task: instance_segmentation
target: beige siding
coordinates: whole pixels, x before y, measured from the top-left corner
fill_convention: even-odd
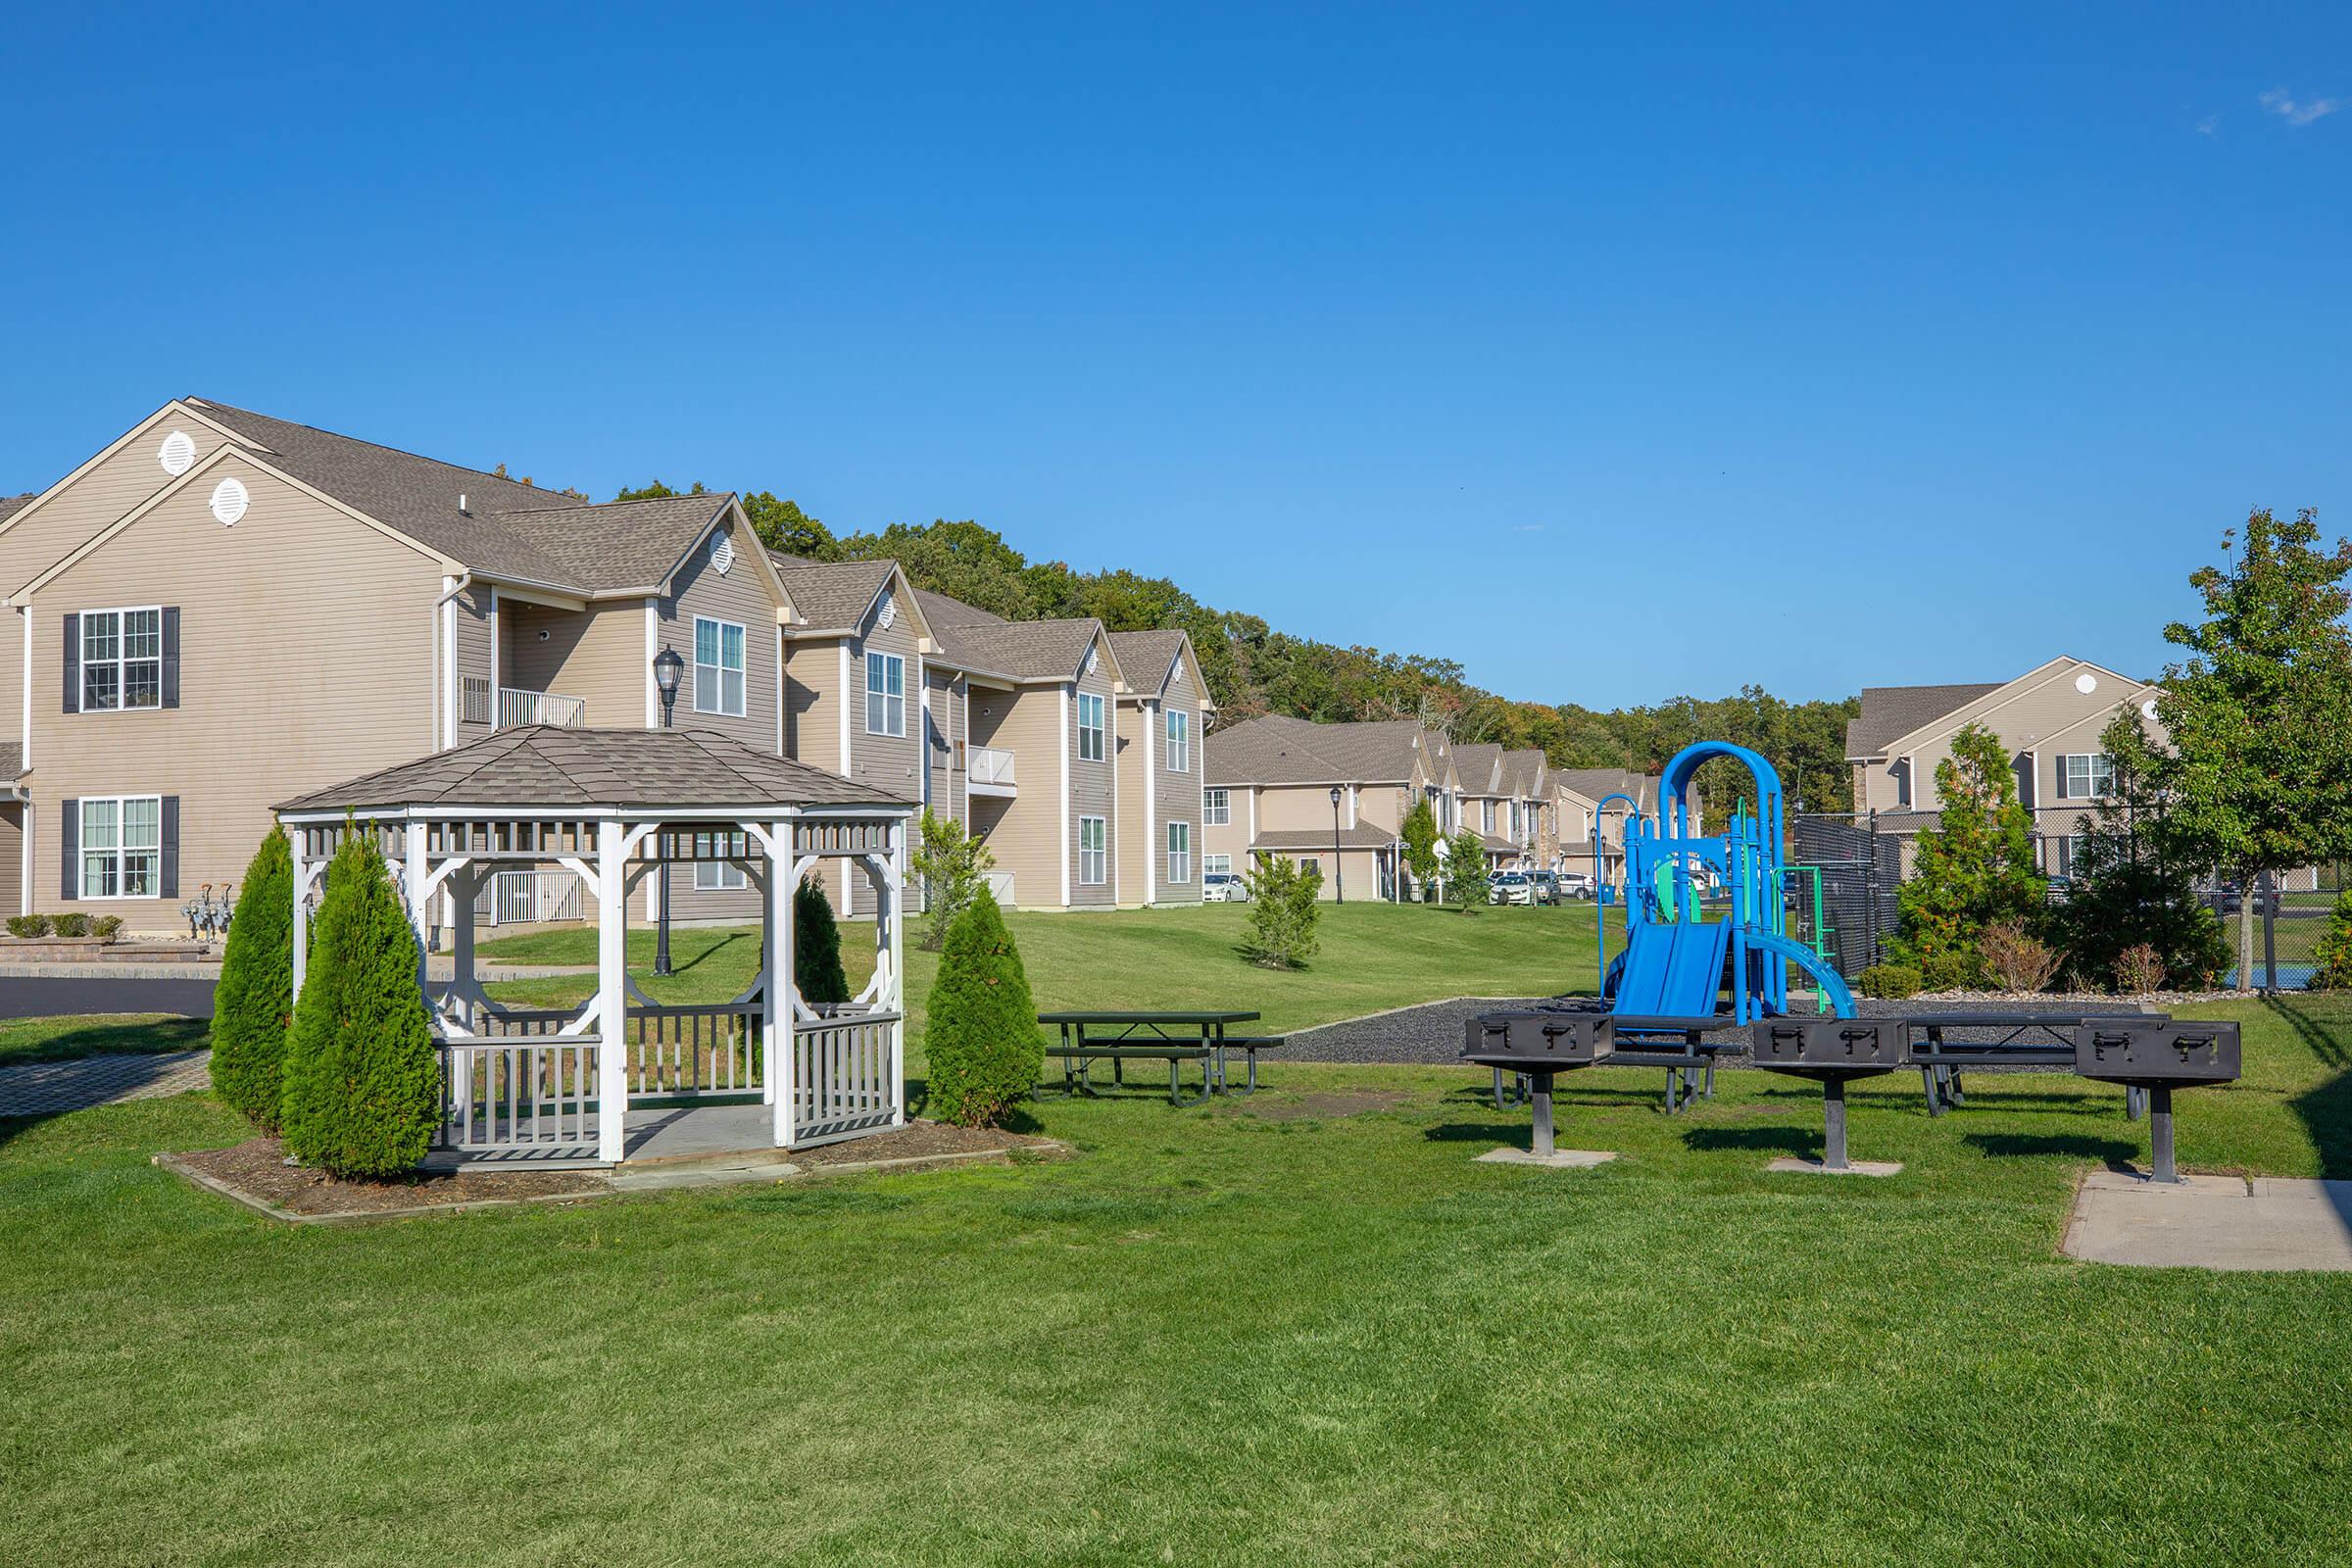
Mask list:
[[[1223,785],[1228,801],[1228,820],[1225,824],[1207,823],[1203,811],[1202,848],[1204,854],[1220,854],[1228,857],[1236,875],[1246,870],[1250,839],[1250,792],[1247,785]]]
[[[642,602],[596,605],[584,612],[571,612],[502,599],[500,620],[505,641],[501,674],[506,684],[524,690],[557,693],[586,702],[585,725],[600,728],[642,727],[646,721],[650,667],[646,634],[646,611]]]
[[[1013,800],[974,795],[970,801],[971,824],[995,857],[997,869],[1013,877],[1016,902],[1022,906],[1041,907],[1059,905],[1062,861],[1058,852],[1062,806],[1059,716],[1065,687],[1026,687],[1011,691],[973,686],[969,709],[972,743],[1012,751],[1019,793]],[[1069,827],[1074,842],[1076,829],[1074,812]]]
[[[903,797],[919,798],[925,759],[918,709],[923,669],[918,637],[909,616],[901,612],[888,629],[878,626],[870,614],[851,648],[850,718],[852,777]],[[867,729],[865,657],[869,653],[900,658],[905,662],[906,717],[902,735],[874,734]]]
[[[778,677],[773,596],[766,579],[740,550],[734,565],[723,575],[710,564],[707,548],[696,549],[673,582],[671,595],[660,601],[659,640],[676,649],[687,664],[675,703],[674,725],[715,731],[762,752],[774,754],[778,729]],[[740,715],[706,710],[697,703],[719,704],[718,692],[697,692],[694,621],[700,616],[743,626],[745,650],[744,712]],[[760,896],[755,890],[697,890],[692,870],[672,870],[673,920],[692,923],[755,921],[760,917]],[[641,642],[637,661],[646,663]]]
[[[1124,808],[1114,846],[1117,863],[1117,888],[1122,904],[1133,905],[1146,900],[1147,879],[1152,876],[1150,838],[1155,830],[1147,795],[1152,781],[1145,767],[1148,729],[1158,722],[1156,706],[1129,702],[1118,704],[1115,719],[1117,733],[1114,745],[1119,799]]]
[[[194,443],[199,466],[224,443],[223,438],[204,423],[168,415],[68,485],[0,529],[0,578],[11,593],[176,480],[159,463],[160,446],[172,430],[183,431]],[[195,478],[189,486],[207,496],[227,469]]]
[[[841,774],[848,770],[842,752],[841,726],[843,692],[843,642],[839,638],[808,640],[790,639],[786,642],[785,755],[801,761]]]
[[[0,914],[13,915],[23,913],[24,816],[24,807],[18,803],[0,804]]]
[[[208,513],[209,484],[183,491],[45,587],[35,599],[32,877],[36,909],[61,907],[60,800],[71,795],[173,794],[181,799],[180,893],[239,881],[278,800],[416,757],[432,747],[432,607],[442,591],[438,564],[232,457],[219,472],[234,472],[251,491],[251,509],[234,528],[223,528]],[[60,638],[63,614],[85,608],[161,603],[181,609],[181,707],[172,710],[89,714],[61,712]],[[120,913],[134,931],[177,929],[176,902],[153,899],[75,905],[94,911]]]
[[[940,665],[927,666],[925,688],[929,700],[925,741],[927,760],[925,801],[936,815],[965,820],[963,745],[966,740],[963,678]]]
[[[16,742],[22,738],[24,713],[24,658],[27,612],[19,609],[9,614],[0,614],[0,742]]]

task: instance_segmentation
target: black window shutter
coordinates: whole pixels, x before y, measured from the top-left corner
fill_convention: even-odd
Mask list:
[[[61,802],[61,824],[60,828],[62,864],[61,898],[69,901],[78,899],[78,799],[67,798]]]
[[[178,607],[165,607],[161,612],[161,636],[162,658],[161,684],[161,706],[167,710],[180,707],[180,611]]]
[[[161,831],[160,838],[161,858],[160,890],[161,897],[168,900],[176,898],[178,894],[180,799],[174,795],[161,797]]]
[[[63,617],[63,671],[64,675],[63,711],[69,713],[79,712],[80,677],[80,630],[78,613],[69,613]]]

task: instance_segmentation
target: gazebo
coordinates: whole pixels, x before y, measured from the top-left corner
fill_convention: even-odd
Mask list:
[[[430,1162],[619,1163],[704,1102],[766,1107],[753,1140],[788,1150],[878,1132],[905,1123],[902,898],[912,802],[707,730],[595,730],[524,725],[288,801],[275,808],[294,858],[293,985],[304,984],[309,917],[323,890],[324,870],[347,833],[372,833],[399,882],[418,939],[418,977],[443,1063],[443,1112]],[[741,994],[721,1004],[658,1004],[631,979],[624,955],[630,896],[660,866],[733,865],[759,897],[763,941],[758,974]],[[595,906],[599,939],[595,995],[577,1009],[505,1007],[484,994],[474,961],[477,901],[498,871],[551,867],[572,871]],[[827,858],[846,859],[871,879],[876,906],[874,975],[853,1003],[816,1008],[803,1002],[795,983],[792,894],[804,875]],[[435,928],[447,925],[454,965],[451,979],[434,979],[429,958]]]

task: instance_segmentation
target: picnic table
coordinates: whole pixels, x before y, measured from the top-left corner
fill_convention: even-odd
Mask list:
[[[1922,1037],[1911,1041],[1908,1054],[1921,1072],[1931,1116],[1941,1116],[1949,1108],[1964,1103],[1962,1068],[1984,1066],[2029,1067],[2045,1066],[2072,1070],[2075,1064],[2074,1030],[2105,1020],[2165,1021],[2169,1014],[2108,1009],[2059,1013],[2016,1010],[1955,1011],[1907,1014],[1902,1024]],[[2144,1097],[2138,1089],[2126,1088],[2127,1117],[2137,1121],[2144,1107]],[[1976,1035],[1973,1039],[1948,1038],[1955,1031]]]
[[[1222,1009],[1132,1011],[1082,1009],[1040,1013],[1037,1021],[1060,1029],[1060,1045],[1047,1047],[1046,1056],[1062,1061],[1064,1093],[1097,1095],[1089,1074],[1096,1060],[1111,1062],[1115,1085],[1124,1085],[1124,1064],[1130,1060],[1163,1060],[1168,1063],[1170,1104],[1197,1104],[1227,1089],[1225,1059],[1228,1049],[1246,1050],[1249,1059],[1248,1092],[1254,1092],[1256,1053],[1282,1044],[1279,1038],[1228,1036],[1228,1026],[1255,1021],[1261,1016],[1255,1010]],[[1189,1100],[1183,1096],[1183,1063],[1191,1061],[1201,1065],[1200,1093]]]

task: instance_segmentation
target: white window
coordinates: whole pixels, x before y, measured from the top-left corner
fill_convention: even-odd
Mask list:
[[[1491,800],[1482,802],[1482,823],[1483,831],[1493,834],[1495,824],[1495,803]]]
[[[1203,822],[1209,825],[1228,825],[1231,819],[1230,812],[1229,794],[1225,788],[1203,790]]]
[[[2101,799],[2108,795],[2113,787],[2111,759],[2102,754],[2088,755],[2065,755],[2060,758],[2059,795],[2061,799]]]
[[[1166,829],[1167,851],[1167,882],[1172,885],[1189,883],[1190,879],[1192,851],[1191,824],[1184,822],[1169,822]]]
[[[745,679],[746,631],[743,625],[698,616],[694,621],[695,666],[694,710],[703,712],[741,716],[746,713]]]
[[[1093,886],[1105,884],[1107,878],[1106,850],[1106,818],[1082,815],[1079,819],[1079,880],[1082,885]]]
[[[82,798],[78,803],[81,870],[79,896],[84,899],[148,898],[160,896],[161,798],[156,796],[115,798]]]
[[[1189,771],[1190,738],[1190,712],[1171,710],[1166,714],[1166,766],[1169,771],[1181,773]]]
[[[900,656],[869,652],[865,656],[866,685],[865,732],[873,735],[905,736],[906,730],[905,660]]]
[[[80,619],[81,711],[160,708],[162,700],[162,609],[139,609],[81,612]]]
[[[1098,761],[1104,758],[1104,700],[1101,695],[1081,692],[1077,698],[1077,713],[1079,760]]]
[[[1231,856],[1227,854],[1204,854],[1201,858],[1203,878],[1232,875]]]

